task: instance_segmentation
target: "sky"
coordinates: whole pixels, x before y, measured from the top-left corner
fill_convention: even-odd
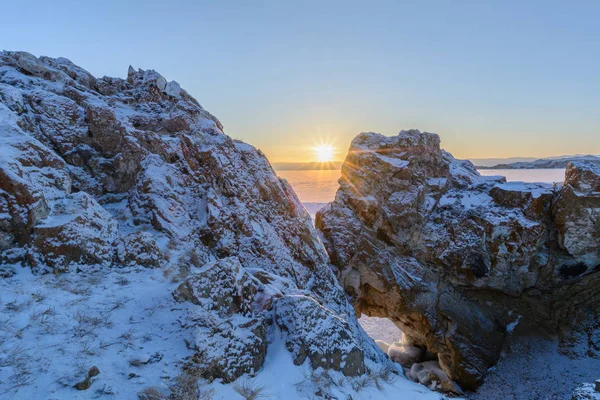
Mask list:
[[[342,161],[353,137],[367,130],[394,136],[402,129],[414,128],[440,134],[442,146],[459,158],[515,157],[541,157],[570,154],[600,154],[600,1],[259,1],[152,1],[104,1],[25,0],[0,3],[0,49],[27,51],[37,56],[67,57],[96,76],[126,76],[128,66],[155,70],[180,84],[223,123],[226,133],[262,149],[272,162],[315,161],[315,145],[328,144],[335,147],[334,158]]]

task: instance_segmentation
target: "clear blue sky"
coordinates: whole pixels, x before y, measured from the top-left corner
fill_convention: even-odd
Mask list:
[[[301,161],[311,159],[310,147],[321,140],[338,146],[342,158],[351,139],[360,131],[376,131],[390,135],[408,127],[440,133],[444,147],[459,157],[542,156],[600,152],[600,1],[211,1],[4,1],[1,7],[0,49],[25,50],[37,55],[65,56],[96,75],[125,76],[128,66],[157,70],[168,79],[175,79],[223,122],[227,133],[262,148],[273,161]]]

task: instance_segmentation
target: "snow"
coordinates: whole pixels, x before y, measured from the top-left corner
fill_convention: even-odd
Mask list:
[[[15,277],[0,280],[0,352],[4,368],[0,368],[0,391],[14,399],[38,399],[51,397],[55,399],[80,399],[94,397],[134,399],[137,392],[149,385],[167,388],[170,380],[179,373],[180,362],[192,352],[185,347],[184,340],[190,333],[178,323],[189,304],[174,304],[171,293],[175,285],[164,277],[162,271],[134,268],[115,270],[100,269],[83,274],[47,275],[33,276],[28,268],[18,267]],[[98,366],[100,373],[88,391],[80,392],[71,387],[82,379],[91,366]],[[144,358],[159,353],[161,359],[155,363],[135,367],[130,365],[129,360]]]
[[[175,97],[179,97],[181,92],[181,88],[179,84],[175,81],[171,81],[166,84],[165,91],[168,95]]]
[[[34,399],[51,397],[55,400],[97,398],[136,399],[139,391],[152,385],[167,392],[172,380],[180,373],[181,361],[193,354],[184,344],[192,338],[192,330],[181,325],[193,305],[189,303],[176,303],[171,294],[177,285],[164,276],[163,271],[129,267],[116,270],[99,269],[80,274],[50,275],[35,276],[26,268],[19,267],[17,275],[0,281],[0,361],[5,368],[0,368],[0,391],[15,399]],[[303,399],[312,397],[318,385],[330,380],[336,384],[329,387],[333,396],[378,400],[393,397],[400,400],[423,399],[439,399],[440,395],[403,377],[400,368],[388,382],[378,381],[381,389],[377,388],[374,378],[348,378],[337,372],[313,371],[307,362],[300,366],[295,366],[283,340],[283,334],[277,327],[264,364],[255,377],[243,376],[237,381],[264,387],[270,398]],[[214,390],[214,399],[243,399],[235,390],[236,384],[216,382],[203,384],[203,390]],[[99,367],[100,373],[88,391],[78,391],[71,386],[83,379],[87,370],[93,366]],[[382,332],[391,331],[384,323]],[[362,322],[370,320],[364,316]]]
[[[486,193],[480,192],[462,192],[458,193],[454,192],[446,192],[441,198],[439,202],[439,206],[445,206],[452,205],[457,203],[463,206],[464,208],[469,209],[485,206],[489,206],[493,201],[492,197]]]
[[[379,159],[397,168],[401,169],[405,168],[409,165],[409,161],[394,157],[389,157],[382,154],[381,153],[373,152]]]
[[[423,386],[413,382],[400,375],[393,374],[390,382],[378,381],[382,389],[378,389],[374,379],[356,384],[356,378],[347,378],[337,372],[327,372],[321,369],[314,371],[305,363],[299,367],[294,365],[291,354],[286,350],[284,341],[279,339],[270,345],[265,362],[261,371],[256,377],[241,377],[239,381],[251,382],[254,387],[264,387],[264,395],[272,399],[301,400],[320,397],[314,395],[315,391],[320,385],[331,390],[330,394],[336,398],[350,398],[372,400],[380,400],[393,398],[400,400],[440,400],[441,394],[430,391]],[[210,386],[214,391],[214,399],[244,399],[235,390],[235,385],[226,385],[216,382]],[[280,331],[274,336],[281,337]]]
[[[553,186],[552,184],[544,183],[533,183],[517,181],[513,181],[509,182],[495,185],[497,187],[507,191],[527,192],[531,193],[533,198],[538,198],[544,194],[548,194],[551,193]]]
[[[514,321],[510,323],[506,326],[506,330],[508,333],[512,333],[515,329],[519,323],[521,316],[518,316]]]
[[[471,393],[468,398],[474,400],[503,399],[533,400],[542,399],[570,399],[574,389],[582,383],[587,382],[592,382],[600,376],[600,363],[597,359],[592,357],[572,358],[560,353],[557,340],[538,337],[515,337],[515,339],[504,348],[502,358],[489,372],[483,384],[475,393]]]
[[[370,317],[363,314],[359,319],[359,323],[368,335],[375,340],[381,340],[390,344],[396,342],[400,342],[402,339],[402,331],[392,322],[386,318]]]
[[[304,202],[303,204],[306,209],[309,213],[312,219],[314,220],[316,214],[321,208],[325,207],[328,203],[316,202]]]

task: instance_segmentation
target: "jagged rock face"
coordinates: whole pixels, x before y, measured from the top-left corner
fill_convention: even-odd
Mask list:
[[[440,365],[449,377],[468,389],[475,388],[498,358],[508,326],[519,315],[555,329],[557,308],[565,314],[573,307],[563,300],[572,296],[576,284],[581,286],[581,305],[596,301],[594,278],[588,275],[597,255],[599,239],[592,188],[598,176],[594,171],[572,173],[574,190],[568,182],[559,194],[551,185],[537,184],[507,183],[503,177],[481,177],[470,162],[457,160],[440,148],[438,135],[411,130],[390,138],[374,133],[364,133],[355,138],[343,166],[336,199],[317,214],[316,224],[323,234],[332,261],[340,270],[339,279],[354,302],[357,313],[389,318],[401,328],[410,343],[437,354]],[[579,190],[577,207],[569,204],[570,192]]]
[[[564,273],[571,274],[582,274],[593,268],[600,268],[600,247],[599,243],[600,233],[600,165],[589,162],[576,162],[567,166],[565,182],[563,187],[554,206],[555,221],[559,234],[559,245],[577,259],[578,263],[574,266],[564,266]]]
[[[384,361],[359,326],[334,275],[323,245],[307,213],[286,181],[278,179],[264,155],[252,146],[225,136],[221,123],[175,82],[168,82],[157,72],[129,69],[127,79],[97,78],[64,58],[35,57],[23,52],[0,52],[0,263],[31,265],[36,272],[76,271],[85,266],[117,267],[128,265],[193,271],[176,298],[193,302],[196,308],[184,326],[194,325],[198,363],[210,364],[211,374],[231,381],[241,374],[261,367],[268,338],[266,327],[273,322],[269,311],[276,296],[298,295],[307,296],[347,323],[345,340],[351,340],[362,350],[354,363],[364,370],[365,359]],[[249,295],[261,287],[269,293],[264,302],[254,301],[233,307],[228,315],[220,315],[221,300],[202,296],[231,277],[233,270],[242,271],[246,281],[255,284]],[[201,278],[207,271],[203,265],[220,266],[224,280]],[[207,347],[220,350],[231,348],[231,357],[217,358],[201,352]],[[242,348],[246,358],[232,362],[233,353]],[[231,288],[248,287],[237,279],[230,280]],[[234,342],[243,334],[252,339],[242,344]],[[222,320],[228,323],[207,327],[206,322]],[[342,369],[338,364],[322,363],[318,366]],[[326,351],[315,344],[312,352]],[[217,262],[235,256],[235,262]]]

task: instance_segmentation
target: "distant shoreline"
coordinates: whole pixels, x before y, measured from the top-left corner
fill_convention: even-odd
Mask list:
[[[540,159],[528,162],[523,162],[503,163],[491,166],[475,166],[479,170],[502,169],[504,170],[517,169],[563,169],[567,167],[569,163],[574,162],[582,162],[580,161],[589,162],[600,163],[600,156],[586,155],[584,156],[576,156],[560,158],[552,158]]]
[[[520,169],[565,169],[570,162],[579,161],[587,161],[600,163],[600,156],[592,155],[578,155],[574,156],[570,156],[554,157],[538,159],[521,159],[517,158],[497,159],[471,159],[477,170],[492,170],[499,169],[503,170]],[[275,171],[296,171],[319,170],[340,170],[344,161],[333,161],[329,162],[279,162],[271,164]],[[492,161],[496,163],[489,165]]]
[[[275,171],[295,171],[318,170],[340,170],[343,163],[342,161],[333,161],[329,162],[307,162],[299,163],[287,162],[271,163],[272,166]]]

